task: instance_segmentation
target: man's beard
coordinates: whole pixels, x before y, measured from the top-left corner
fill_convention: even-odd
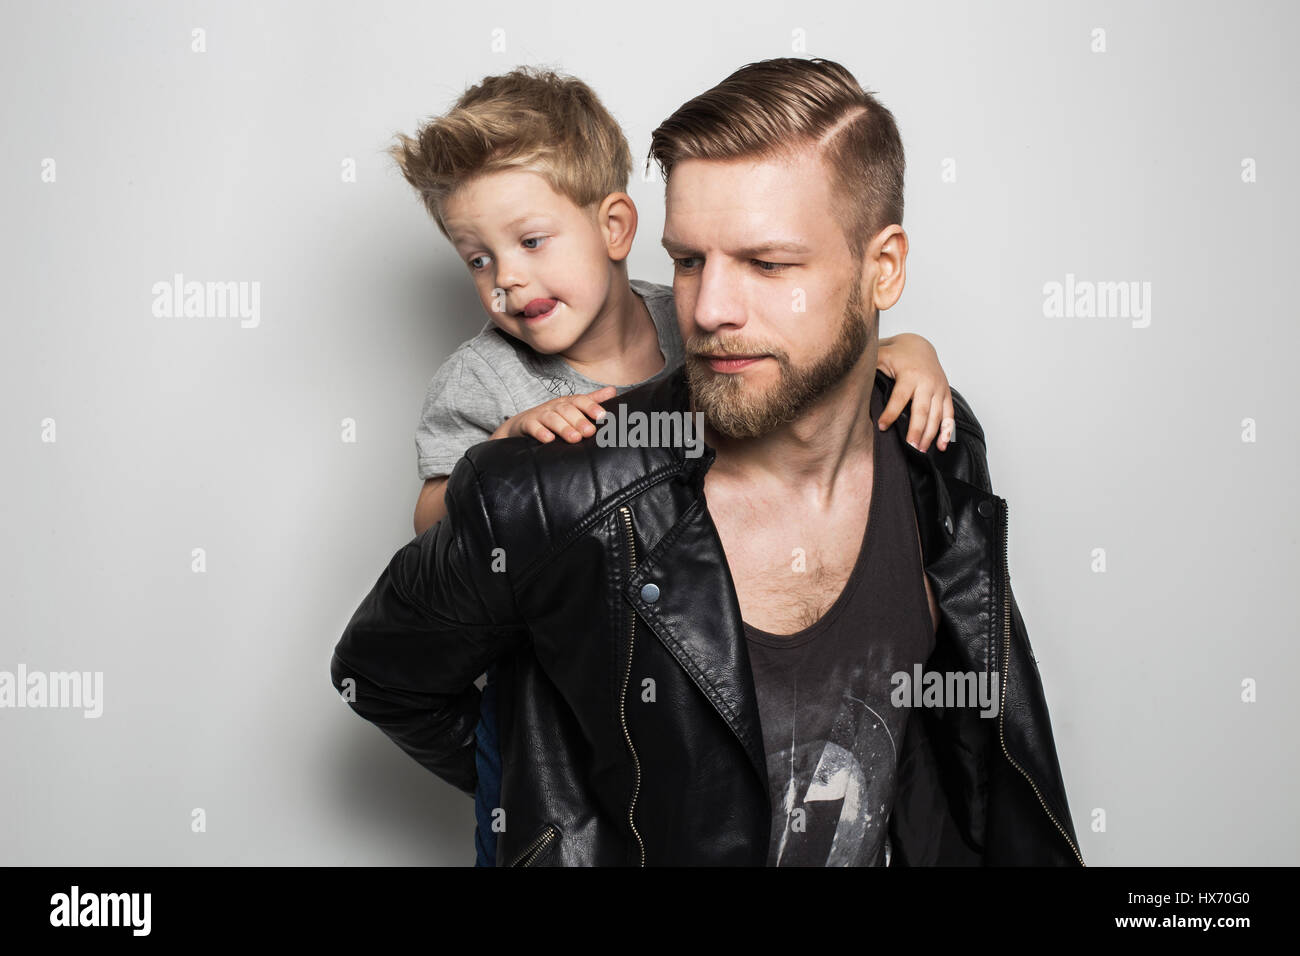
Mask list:
[[[711,335],[694,335],[685,345],[685,372],[695,408],[703,412],[708,425],[721,434],[734,438],[758,437],[794,420],[807,408],[842,381],[862,356],[873,334],[862,308],[859,271],[855,278],[836,339],[825,354],[806,367],[793,367],[785,351],[749,347],[743,340],[736,344],[727,344]],[[743,373],[717,373],[700,353],[750,355],[762,352],[768,354],[779,363],[779,381],[761,391],[743,380]]]

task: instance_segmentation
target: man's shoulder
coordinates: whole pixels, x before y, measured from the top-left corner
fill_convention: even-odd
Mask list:
[[[601,404],[613,421],[607,425],[597,425],[598,433],[573,444],[558,438],[544,444],[529,436],[490,440],[469,448],[449,479],[449,493],[464,495],[470,481],[491,525],[514,534],[541,536],[555,542],[589,518],[657,480],[667,480],[675,474],[698,467],[698,459],[689,458],[681,447],[609,441],[611,434],[626,438],[627,430],[618,431],[618,422],[634,412],[687,410],[684,374],[680,369],[675,374],[635,387]],[[608,429],[602,440],[601,427]]]
[[[544,443],[526,435],[478,444],[465,453],[483,482],[508,482],[513,489],[527,483],[543,493],[548,487],[566,492],[561,498],[576,500],[599,498],[605,497],[641,477],[680,460],[682,449],[669,446],[649,446],[643,442],[609,442],[616,432],[624,439],[628,430],[615,427],[633,413],[684,411],[688,408],[684,371],[678,368],[675,373],[640,385],[601,403],[612,423],[597,423],[597,433],[573,444],[558,438]]]
[[[966,482],[988,493],[992,493],[988,467],[985,433],[969,401],[955,387],[951,387],[956,429],[955,439],[941,452],[933,441],[925,453],[944,476]],[[905,435],[911,424],[909,405],[900,413],[891,430],[897,430],[900,435]],[[895,381],[882,371],[876,370],[887,403]]]

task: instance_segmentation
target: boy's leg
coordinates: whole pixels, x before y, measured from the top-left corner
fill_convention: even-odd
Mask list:
[[[497,733],[496,704],[496,682],[495,665],[488,669],[481,699],[480,721],[476,728],[477,750],[476,754],[477,780],[475,795],[476,829],[475,840],[477,857],[475,866],[496,866],[497,833],[492,830],[493,812],[499,805],[501,782],[500,750]]]

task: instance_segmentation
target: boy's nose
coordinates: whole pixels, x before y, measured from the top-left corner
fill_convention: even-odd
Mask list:
[[[508,291],[523,285],[526,280],[521,264],[513,257],[498,259],[495,279],[497,287],[504,289]]]

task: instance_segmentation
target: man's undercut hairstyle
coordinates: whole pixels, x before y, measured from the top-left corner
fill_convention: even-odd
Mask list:
[[[388,149],[408,182],[414,187],[442,233],[450,239],[442,217],[442,202],[459,187],[478,175],[506,169],[525,169],[541,175],[554,190],[584,209],[612,193],[626,191],[632,168],[631,152],[622,129],[589,86],[581,80],[545,68],[523,66],[504,74],[487,77],[464,92],[449,111],[424,123],[413,138],[398,132],[396,144]]]
[[[856,258],[861,258],[870,239],[890,224],[902,224],[905,161],[900,135],[893,114],[860,85],[846,67],[826,59],[777,58],[746,64],[711,89],[686,102],[653,131],[649,157],[657,162],[667,183],[675,164],[688,159],[720,160],[773,158],[813,146],[818,147],[832,177],[832,192],[844,201],[834,203],[834,213]]]

